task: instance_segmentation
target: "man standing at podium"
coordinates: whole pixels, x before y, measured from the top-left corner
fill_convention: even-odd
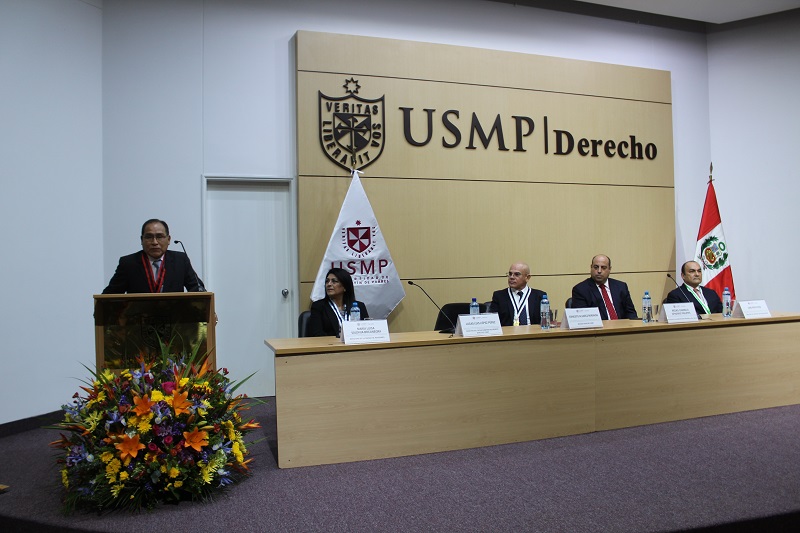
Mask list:
[[[698,315],[703,314],[722,313],[722,303],[716,292],[710,289],[700,286],[702,279],[702,269],[700,264],[694,261],[688,261],[683,264],[681,271],[681,276],[684,282],[684,285],[673,290],[668,294],[664,303],[685,303],[692,302]]]
[[[496,291],[493,294],[490,311],[498,313],[501,326],[510,326],[538,324],[540,317],[540,303],[544,292],[527,286],[531,275],[529,266],[524,263],[515,263],[510,266],[507,274],[508,288]]]
[[[571,308],[584,308],[597,307],[603,320],[632,319],[638,319],[637,314],[626,283],[609,277],[611,273],[611,259],[604,255],[598,255],[592,258],[590,277],[573,287]]]
[[[190,292],[206,291],[192,266],[188,257],[185,253],[166,250],[171,242],[167,222],[157,219],[151,219],[143,223],[141,237],[142,251],[121,257],[115,272],[108,285],[103,291],[104,294],[183,292],[185,287]]]

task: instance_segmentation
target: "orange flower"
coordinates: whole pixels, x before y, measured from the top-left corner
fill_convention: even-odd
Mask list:
[[[208,445],[208,435],[206,431],[199,431],[195,427],[190,434],[190,432],[182,432],[185,439],[185,446],[193,448],[198,452],[202,451],[202,447]]]
[[[147,395],[140,397],[135,395],[134,400],[135,408],[133,409],[134,413],[138,416],[143,416],[150,412],[151,408],[155,403],[150,401]]]
[[[191,407],[192,403],[188,401],[188,391],[180,393],[176,389],[173,393],[173,397],[172,406],[174,411],[177,416],[183,413],[189,413],[189,407]]]
[[[261,427],[259,423],[253,420],[239,426],[238,428],[240,431],[244,431],[253,429]]]
[[[120,451],[120,459],[124,460],[126,456],[130,456],[131,459],[135,459],[139,450],[144,449],[146,445],[139,443],[139,436],[138,434],[133,437],[129,437],[126,435],[122,435],[121,442],[115,444],[115,447]]]

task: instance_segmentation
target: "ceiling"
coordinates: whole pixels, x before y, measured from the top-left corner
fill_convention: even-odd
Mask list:
[[[716,24],[728,23],[789,10],[800,8],[800,0],[581,0],[584,2],[679,18]]]

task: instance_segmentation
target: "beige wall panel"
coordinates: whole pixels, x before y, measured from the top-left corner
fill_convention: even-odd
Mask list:
[[[597,430],[631,426],[800,403],[800,348],[793,340],[797,332],[797,323],[751,326],[718,328],[711,331],[692,330],[663,332],[655,335],[632,335],[599,337],[596,341],[597,397]],[[751,350],[742,350],[740,346],[753,346]],[[675,347],[684,346],[684,351]]]
[[[358,352],[276,358],[278,433],[281,437],[280,467],[330,463],[458,449],[594,431],[594,372],[592,351],[577,349],[586,340],[563,338],[504,342],[492,346],[492,357],[487,357],[487,344],[445,345],[371,351],[367,357]],[[331,427],[331,411],[336,411],[337,423]]]
[[[490,301],[494,291],[507,287],[506,278],[502,276],[485,278],[423,279],[413,279],[423,287],[438,305],[442,306],[447,303],[468,301],[475,296],[481,303]],[[427,331],[433,329],[438,312],[436,308],[420,289],[405,284],[406,296],[388,319],[390,332]],[[650,291],[654,307],[660,303],[674,286],[666,277],[666,272],[650,272],[646,273],[622,273],[616,277],[628,284],[637,313],[640,314],[641,298],[645,290]],[[588,277],[588,259],[585,274],[579,275],[545,276],[532,276],[531,286],[547,292],[551,302],[551,308],[559,310],[559,316],[563,316],[566,299],[570,297],[573,286]],[[301,308],[308,310],[313,283],[302,283],[301,288]],[[403,277],[404,284],[408,278]]]
[[[669,72],[469,48],[305,32],[297,33],[298,245],[302,298],[307,299],[350,182],[348,173],[327,158],[320,140],[320,92],[331,98],[345,96],[345,78],[358,79],[360,98],[384,98],[383,149],[378,159],[373,152],[362,180],[401,278],[419,280],[440,304],[470,299],[488,300],[493,290],[506,286],[503,274],[513,260],[528,261],[535,275],[533,285],[549,292],[554,306],[561,309],[574,284],[587,276],[590,259],[596,252],[611,255],[617,276],[629,283],[638,309],[642,291],[650,290],[656,304],[671,287],[664,274],[675,268],[673,164],[670,83]],[[635,160],[619,158],[579,156],[576,146],[570,155],[556,155],[555,129],[570,131],[576,139],[628,140],[632,134],[643,144],[654,143],[659,149],[654,160]],[[436,311],[419,290],[406,285],[406,298],[389,317],[391,331],[431,330]],[[487,134],[499,114],[507,151],[500,151],[497,133],[486,149],[476,137],[474,149],[467,149],[473,112]],[[428,134],[425,108],[435,109],[431,141],[423,147],[412,146],[404,137],[401,107],[414,107],[410,123],[412,138],[422,142]],[[442,121],[444,111],[458,109],[460,116],[452,119],[462,135],[459,146],[444,148],[441,142],[455,140]],[[525,152],[517,151],[515,116],[531,117],[536,129],[521,141]]]
[[[364,74],[511,87],[534,88],[540,90],[600,95],[671,103],[670,72],[535,55],[446,45],[337,34],[299,31],[296,38],[298,71],[340,72],[358,76]]]
[[[596,253],[605,253],[612,257],[612,266],[622,271],[668,270],[674,247],[674,197],[672,188],[614,187],[569,185],[374,179],[361,179],[401,277],[409,279],[492,276],[504,273],[511,262],[520,259],[527,261],[536,274],[563,274],[587,272],[591,257]],[[314,280],[338,216],[350,179],[300,177],[299,201],[308,214],[299,219],[300,280],[305,282]]]
[[[367,98],[385,97],[384,147],[382,153],[370,152],[370,159],[378,158],[365,171],[367,176],[506,181],[529,181],[661,186],[673,186],[673,166],[671,106],[667,104],[502,88],[368,77],[363,75],[357,78],[361,86],[360,95]],[[319,136],[319,91],[328,96],[344,96],[344,75],[300,72],[298,76],[298,117],[299,175],[344,175],[348,174],[329,159],[321,147]],[[601,145],[597,148],[598,157],[579,155],[577,144],[581,138],[631,143],[631,135],[644,147],[651,142],[658,148],[654,160],[607,157]],[[487,137],[497,116],[501,117],[504,151],[500,149],[499,135],[495,133],[485,149],[477,133],[470,142],[473,112],[478,118]],[[426,146],[416,147],[404,138],[404,119],[400,107],[414,108],[409,121],[413,140],[423,143],[428,136],[428,121],[424,109],[434,109],[431,140]],[[459,118],[450,117],[462,135],[457,147],[445,148],[442,143],[456,143],[456,137],[443,126],[442,115],[451,108],[459,111]],[[556,130],[569,131],[576,144],[569,155],[556,155]],[[519,141],[524,151],[518,151],[515,116],[529,117],[534,123],[534,131]],[[545,137],[547,137],[549,154],[545,154]],[[529,132],[527,123],[522,135]]]

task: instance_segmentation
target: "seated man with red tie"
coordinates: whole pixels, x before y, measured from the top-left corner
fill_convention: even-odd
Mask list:
[[[685,303],[692,302],[698,315],[705,314],[722,313],[722,303],[720,298],[715,291],[701,286],[702,278],[702,272],[701,265],[694,261],[687,261],[682,265],[681,276],[684,282],[684,285],[673,290],[669,294],[663,303]]]
[[[501,326],[511,326],[539,324],[540,318],[540,302],[545,292],[527,286],[531,276],[529,266],[524,263],[516,263],[511,265],[508,272],[508,288],[496,291],[493,294],[491,305],[489,311],[498,313]]]
[[[590,278],[583,281],[573,287],[571,308],[583,308],[598,307],[602,320],[633,319],[638,319],[637,314],[626,283],[610,278],[611,270],[611,259],[604,255],[597,255],[592,260]]]
[[[151,219],[143,223],[141,237],[142,251],[121,257],[115,272],[108,285],[103,291],[104,294],[182,292],[186,289],[191,292],[206,291],[192,266],[188,257],[185,253],[166,250],[171,241],[167,223],[157,219]]]

